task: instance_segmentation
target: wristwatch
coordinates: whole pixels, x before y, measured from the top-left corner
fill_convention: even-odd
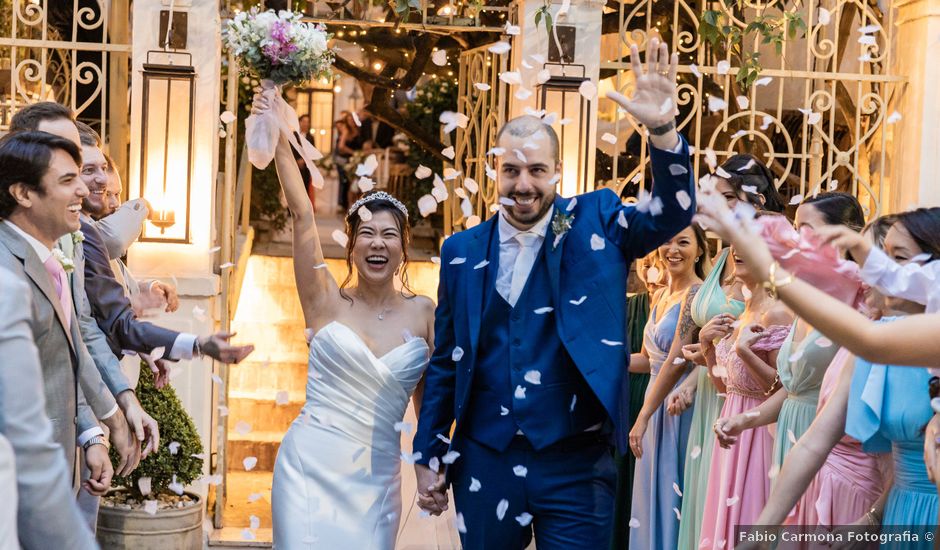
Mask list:
[[[87,450],[89,448],[93,445],[99,444],[104,446],[108,448],[107,440],[105,439],[103,435],[95,435],[86,441],[83,446],[83,450]]]
[[[649,128],[650,134],[658,136],[664,135],[670,131],[676,128],[675,120],[672,120],[662,125],[654,128]]]

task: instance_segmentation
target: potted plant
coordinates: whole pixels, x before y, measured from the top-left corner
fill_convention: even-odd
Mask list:
[[[137,390],[137,394],[142,406],[159,424],[161,435],[160,448],[149,456],[127,477],[115,477],[113,483],[115,487],[103,500],[99,513],[97,539],[103,550],[132,548],[136,550],[179,549],[197,549],[203,546],[202,523],[203,506],[199,495],[184,491],[184,487],[200,477],[203,463],[203,447],[195,426],[170,384],[158,390],[154,385],[153,376],[147,365],[142,365]],[[112,448],[112,462],[118,461]]]

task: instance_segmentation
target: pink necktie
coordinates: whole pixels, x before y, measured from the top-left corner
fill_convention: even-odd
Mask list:
[[[69,287],[67,275],[63,267],[57,258],[53,255],[45,261],[44,266],[53,281],[65,318],[66,330],[70,329],[72,303],[72,299]]]

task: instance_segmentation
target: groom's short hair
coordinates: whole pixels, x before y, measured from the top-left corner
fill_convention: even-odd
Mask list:
[[[540,118],[530,115],[524,115],[512,119],[506,122],[497,133],[496,139],[497,143],[504,133],[508,133],[513,136],[523,138],[531,136],[540,131],[545,131],[552,149],[553,157],[556,163],[560,162],[559,139],[557,134],[552,126],[547,124]]]

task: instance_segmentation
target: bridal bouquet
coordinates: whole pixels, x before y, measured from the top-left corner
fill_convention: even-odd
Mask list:
[[[302,22],[300,14],[288,11],[261,11],[254,8],[248,12],[241,12],[227,23],[224,33],[225,44],[237,59],[242,70],[262,80],[262,93],[270,99],[271,109],[262,115],[250,115],[246,120],[246,139],[249,159],[254,166],[263,170],[273,159],[278,138],[282,133],[304,160],[313,177],[315,187],[322,188],[324,179],[312,162],[322,158],[322,154],[299,133],[299,123],[296,113],[281,96],[282,85],[300,83],[329,75],[334,55],[326,44],[331,37],[322,27]]]

